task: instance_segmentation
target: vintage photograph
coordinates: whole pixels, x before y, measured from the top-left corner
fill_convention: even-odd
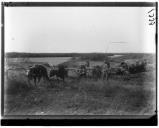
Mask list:
[[[156,114],[156,40],[155,36],[156,32],[156,6],[149,7],[113,6],[79,6],[51,6],[47,7],[43,6],[36,7],[26,6],[16,7],[4,6],[4,83],[3,87],[4,91],[4,116],[16,116],[43,115],[56,116],[71,115],[76,116],[80,115],[99,116],[141,116],[148,115],[152,116]]]

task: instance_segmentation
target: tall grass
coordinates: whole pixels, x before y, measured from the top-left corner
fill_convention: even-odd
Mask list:
[[[6,83],[5,90],[6,97],[5,98],[5,104],[6,108],[5,113],[11,115],[23,115],[27,114],[32,115],[38,114],[59,115],[69,115],[67,114],[74,115],[95,115],[93,114],[100,115],[134,115],[153,114],[155,110],[155,91],[152,89],[146,87],[154,87],[153,79],[146,80],[146,75],[144,78],[139,75],[137,77],[127,81],[123,81],[122,79],[118,79],[112,78],[108,81],[88,79],[79,79],[81,80],[68,78],[67,77],[66,82],[57,82],[53,81],[48,84],[42,81],[37,88],[33,86],[28,86],[28,83],[26,81],[17,79],[8,79]],[[142,78],[144,80],[141,82]]]

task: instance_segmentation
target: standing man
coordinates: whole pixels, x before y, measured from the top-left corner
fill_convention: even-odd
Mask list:
[[[90,63],[88,59],[86,62],[86,67],[90,67]]]
[[[103,65],[102,66],[102,76],[103,80],[105,77],[107,81],[109,79],[110,71],[110,63],[105,60]]]
[[[87,60],[85,65],[86,67],[86,75],[87,77],[91,77],[92,75],[92,71],[90,69],[90,62],[91,61]]]

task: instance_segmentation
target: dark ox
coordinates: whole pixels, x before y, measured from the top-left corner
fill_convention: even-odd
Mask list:
[[[59,65],[57,69],[51,69],[49,77],[50,75],[50,78],[53,77],[57,76],[55,77],[62,79],[64,82],[66,76],[67,77],[68,76],[68,72],[65,66],[63,65]]]
[[[49,78],[47,73],[47,69],[42,65],[35,65],[31,67],[30,67],[27,73],[27,75],[29,83],[30,85],[30,81],[33,80],[36,87],[38,81],[38,83],[39,83],[41,79],[42,78],[48,81],[49,81]]]
[[[92,70],[92,72],[93,78],[97,80],[97,79],[101,78],[102,74],[102,70],[101,66],[97,66],[99,65],[95,66],[94,66]]]

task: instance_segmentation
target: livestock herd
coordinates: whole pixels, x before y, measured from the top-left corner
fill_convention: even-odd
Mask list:
[[[31,79],[34,82],[35,86],[36,86],[39,81],[40,83],[41,78],[49,82],[51,80],[56,79],[64,81],[66,77],[69,77],[68,73],[70,70],[76,73],[77,74],[77,78],[81,79],[82,78],[87,78],[98,79],[109,80],[110,76],[113,75],[120,75],[125,76],[129,74],[133,74],[146,71],[146,67],[147,63],[146,60],[142,60],[144,61],[138,61],[134,64],[131,64],[131,65],[125,62],[121,62],[117,67],[113,68],[110,63],[105,61],[103,65],[98,65],[91,67],[90,68],[89,61],[88,63],[87,61],[85,65],[81,65],[76,68],[68,68],[67,66],[63,65],[62,64],[55,67],[56,66],[51,66],[50,65],[51,69],[48,73],[48,71],[45,65],[40,64],[36,64],[30,67],[29,68],[27,71],[27,77],[30,84]]]

